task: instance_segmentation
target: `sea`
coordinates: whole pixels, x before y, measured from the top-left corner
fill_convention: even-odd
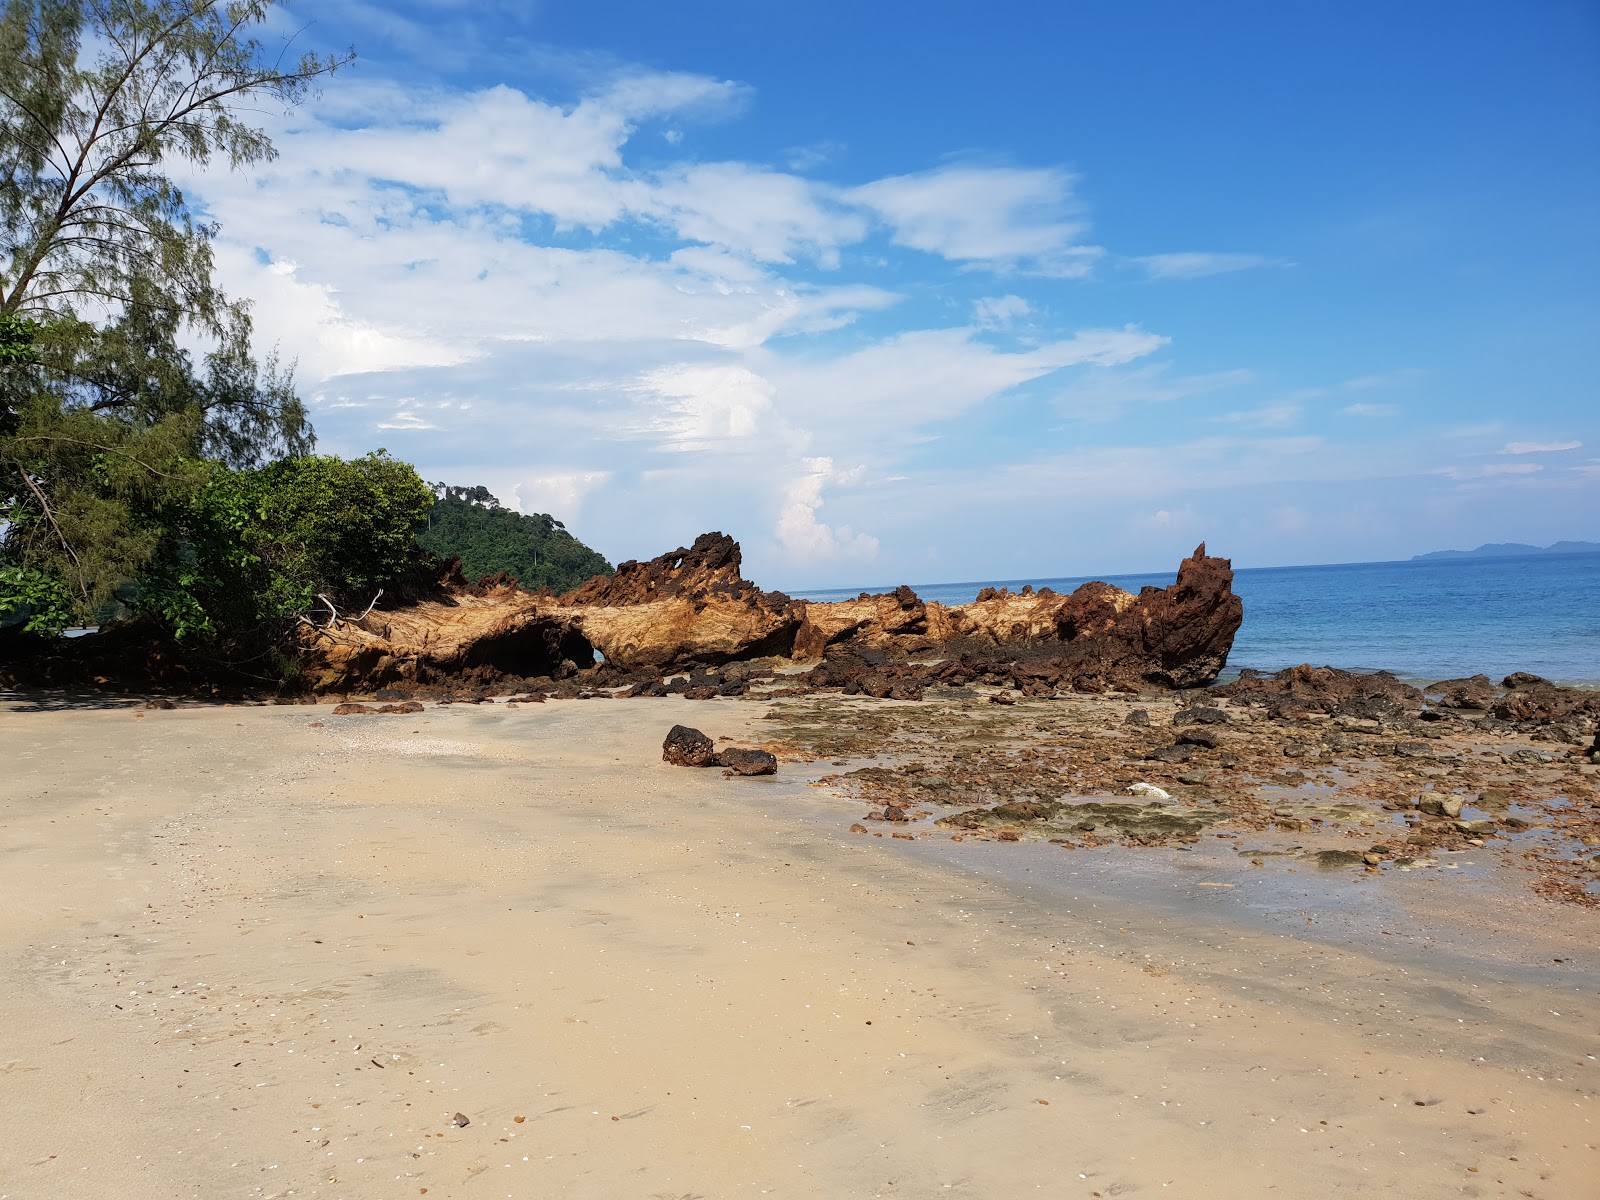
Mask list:
[[[1482,673],[1497,681],[1513,671],[1527,671],[1570,686],[1600,687],[1600,553],[1585,553],[1237,569],[1233,588],[1243,601],[1244,616],[1224,678],[1246,667],[1269,671],[1304,663],[1356,670],[1387,670],[1419,684]],[[1172,584],[1176,572],[1150,574],[1072,578],[1041,578],[912,585],[921,599],[955,605],[970,603],[984,587],[1047,586],[1063,594],[1096,577],[1128,590]],[[890,589],[876,586],[795,593],[822,602]]]

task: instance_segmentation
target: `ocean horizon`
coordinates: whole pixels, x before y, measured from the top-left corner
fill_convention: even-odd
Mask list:
[[[1244,602],[1244,620],[1229,658],[1225,678],[1245,668],[1272,671],[1306,662],[1363,671],[1388,670],[1410,681],[1428,682],[1483,673],[1496,680],[1514,671],[1528,671],[1567,685],[1600,687],[1600,552],[1412,561],[1408,560],[1235,569],[1234,589]],[[1175,580],[1176,571],[1150,573],[911,584],[921,599],[952,605],[970,603],[983,588],[1047,587],[1063,594],[1097,578],[1135,593],[1143,586],[1167,587]],[[894,589],[891,585],[794,592],[798,598],[826,602]]]

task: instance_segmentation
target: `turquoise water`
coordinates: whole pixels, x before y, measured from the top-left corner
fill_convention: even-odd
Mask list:
[[[1420,562],[1396,562],[1237,570],[1234,587],[1244,603],[1244,621],[1229,661],[1230,672],[1246,666],[1270,671],[1304,662],[1355,669],[1387,669],[1414,680],[1429,681],[1484,672],[1496,680],[1515,670],[1529,671],[1563,683],[1600,686],[1600,553]],[[1067,593],[1087,579],[1071,578],[912,585],[920,597],[953,605],[970,602],[984,586],[1046,586]],[[1101,577],[1127,590],[1171,584],[1174,573]],[[839,600],[884,587],[804,593],[806,599]]]

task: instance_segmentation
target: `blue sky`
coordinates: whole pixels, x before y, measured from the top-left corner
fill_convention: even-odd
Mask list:
[[[203,175],[190,190],[223,225],[218,259],[228,288],[254,300],[259,337],[295,358],[325,449],[352,455],[381,444],[434,480],[487,485],[507,503],[553,513],[614,560],[654,555],[715,527],[742,540],[750,577],[786,588],[1167,569],[1202,539],[1240,565],[1366,560],[1489,541],[1600,537],[1600,230],[1600,15],[1591,3],[1026,3],[663,3],[328,0],[284,11],[281,26],[325,47],[354,43],[361,58],[301,111],[268,115],[281,157],[248,175]]]

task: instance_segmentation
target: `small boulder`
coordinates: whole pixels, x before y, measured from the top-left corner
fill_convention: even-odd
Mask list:
[[[1179,744],[1212,749],[1217,749],[1223,744],[1223,740],[1216,732],[1204,727],[1195,726],[1185,728],[1177,734],[1175,741]]]
[[[1194,706],[1178,710],[1171,721],[1175,725],[1206,725],[1227,724],[1228,715],[1219,708],[1204,706]]]
[[[760,776],[777,774],[777,761],[774,755],[764,750],[728,748],[716,753],[713,758],[711,765],[725,767],[730,774],[744,776]]]
[[[1453,795],[1438,796],[1429,795],[1419,798],[1418,809],[1425,814],[1453,818],[1459,818],[1463,806],[1462,797]]]
[[[1128,713],[1124,719],[1124,724],[1131,726],[1150,726],[1151,720],[1149,712],[1144,709],[1134,709]]]
[[[1549,681],[1542,677],[1532,673],[1518,671],[1506,676],[1502,681],[1502,686],[1510,690],[1516,690],[1539,685],[1548,685]]]
[[[663,760],[669,764],[690,767],[707,767],[713,765],[716,753],[712,739],[697,729],[676,724],[669,732],[663,744]]]

